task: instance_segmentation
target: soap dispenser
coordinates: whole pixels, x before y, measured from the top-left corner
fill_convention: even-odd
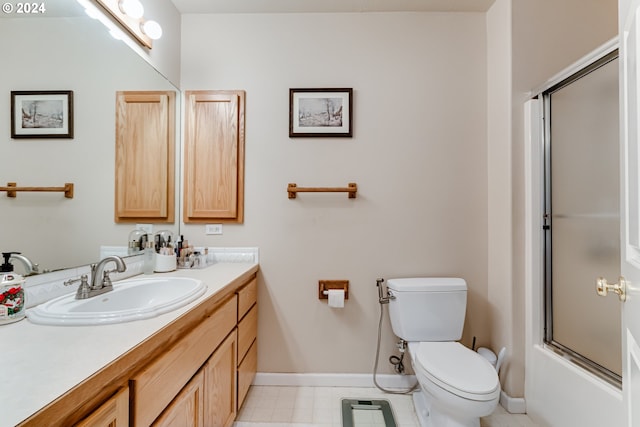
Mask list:
[[[10,261],[11,255],[15,254],[19,254],[19,252],[2,252],[2,257],[3,255],[4,260],[1,266],[0,267],[0,272],[12,272],[13,270],[13,266]]]
[[[0,325],[19,321],[25,317],[25,294],[23,285],[25,281],[22,276],[13,272],[13,265],[9,262],[12,252],[2,253],[4,261],[0,268]]]

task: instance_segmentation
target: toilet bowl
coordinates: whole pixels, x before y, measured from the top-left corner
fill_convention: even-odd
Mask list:
[[[414,403],[422,427],[476,427],[480,425],[479,418],[491,414],[498,404],[501,390],[496,371],[486,359],[459,343],[455,342],[410,342],[408,346],[413,368],[420,385],[420,391],[414,393]]]
[[[459,343],[465,318],[467,286],[465,280],[458,278],[404,278],[387,280],[387,289],[389,296],[389,313],[393,331],[400,338],[407,341],[413,368],[420,386],[420,391],[414,393],[414,404],[422,427],[480,427],[480,417],[491,414],[498,404],[501,390],[498,376],[494,367],[482,356]]]

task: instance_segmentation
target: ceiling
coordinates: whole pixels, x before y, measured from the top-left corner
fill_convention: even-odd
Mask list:
[[[327,13],[358,12],[402,12],[406,11],[427,12],[441,11],[446,12],[485,12],[496,0],[171,0],[181,14],[228,13]]]

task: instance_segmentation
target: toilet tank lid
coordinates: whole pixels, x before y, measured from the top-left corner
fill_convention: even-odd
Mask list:
[[[465,280],[461,278],[443,277],[418,277],[414,278],[407,278],[387,279],[387,286],[388,288],[397,292],[439,291],[467,291],[467,286]]]

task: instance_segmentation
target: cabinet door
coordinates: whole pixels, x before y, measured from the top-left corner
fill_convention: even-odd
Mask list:
[[[184,219],[185,223],[213,221],[239,223],[243,223],[244,205],[244,113],[245,91],[185,91],[185,134],[184,189]]]
[[[237,395],[238,403],[237,405],[239,409],[244,401],[255,376],[257,371],[257,340],[255,340],[249,349],[238,367],[238,386],[237,384],[238,391]]]
[[[203,418],[203,388],[204,374],[201,369],[187,384],[170,404],[152,425],[155,427],[169,427],[173,426],[188,427],[201,427],[205,426]]]
[[[127,427],[129,424],[129,389],[125,387],[121,389],[111,398],[103,404],[96,410],[83,420],[76,424],[76,427]]]
[[[205,423],[207,427],[226,427],[232,424],[236,415],[236,386],[237,346],[237,334],[235,329],[218,348],[207,362],[204,368],[205,380]]]
[[[156,222],[174,222],[175,200],[174,192],[175,182],[175,93],[171,91],[151,91],[147,92],[117,92],[116,119],[116,135],[115,222],[151,221]]]

